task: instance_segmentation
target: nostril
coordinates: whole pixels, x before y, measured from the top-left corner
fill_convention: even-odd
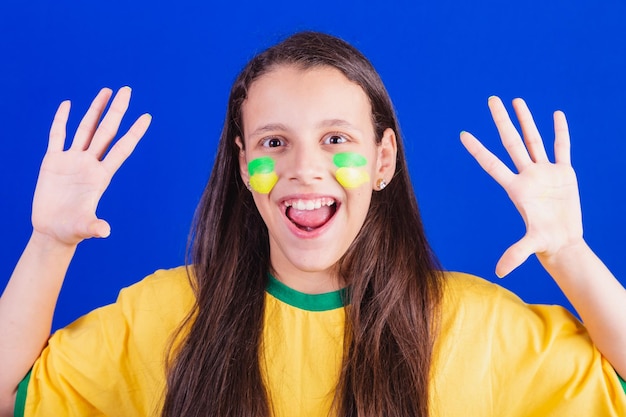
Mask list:
[[[313,155],[314,151],[308,151],[306,152],[302,151],[302,155],[294,158],[292,167],[293,167],[289,177],[291,180],[305,183],[322,180],[324,178],[325,174],[329,172],[325,161],[322,156],[317,157]]]

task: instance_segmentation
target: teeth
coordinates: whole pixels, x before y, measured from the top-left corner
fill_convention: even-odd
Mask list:
[[[319,199],[305,200],[300,199],[296,200],[289,200],[284,203],[286,207],[292,207],[297,210],[309,210],[307,211],[318,209],[324,206],[331,206],[335,203],[334,199],[330,198],[317,198]]]

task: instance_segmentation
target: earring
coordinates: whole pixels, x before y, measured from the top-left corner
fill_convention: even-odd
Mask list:
[[[376,186],[379,191],[382,191],[387,185],[386,181],[382,178],[381,178],[376,181]]]
[[[252,191],[252,188],[249,181],[247,181],[246,184],[247,189],[250,191]]]

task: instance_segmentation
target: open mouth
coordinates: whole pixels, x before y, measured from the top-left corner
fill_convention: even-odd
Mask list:
[[[327,224],[337,211],[337,205],[335,199],[326,197],[327,198],[285,200],[284,204],[286,217],[299,229],[305,231],[310,232],[322,227]]]

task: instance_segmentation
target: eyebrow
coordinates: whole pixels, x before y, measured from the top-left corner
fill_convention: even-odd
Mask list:
[[[355,131],[360,132],[359,129],[349,122],[343,119],[327,119],[323,120],[316,125],[317,128],[326,128],[331,127],[346,128]],[[250,135],[250,137],[260,136],[268,132],[277,131],[287,131],[291,130],[285,125],[280,123],[269,123],[258,128],[253,131]]]
[[[288,130],[286,126],[284,124],[278,123],[272,123],[265,125],[258,128],[253,131],[250,135],[250,137],[260,136],[268,132],[275,131],[284,131]]]
[[[347,128],[351,130],[360,131],[358,128],[349,122],[343,119],[329,119],[321,121],[317,126],[318,127],[338,127]]]

